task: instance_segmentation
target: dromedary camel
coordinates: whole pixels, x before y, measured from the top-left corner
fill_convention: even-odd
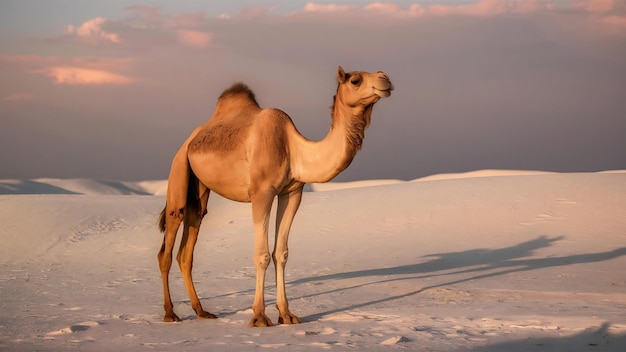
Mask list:
[[[173,158],[169,176],[166,203],[159,220],[159,227],[164,236],[158,259],[163,282],[165,315],[163,320],[168,322],[181,320],[174,312],[169,290],[169,273],[172,262],[172,252],[179,225],[184,222],[183,233],[177,258],[192,305],[199,318],[216,318],[204,310],[198,298],[192,278],[193,252],[202,218],[207,212],[207,202],[211,190],[231,200],[251,203],[254,229],[254,249],[253,258],[256,269],[256,289],[250,326],[271,326],[272,322],[265,313],[264,288],[266,270],[273,258],[276,272],[278,323],[291,324],[300,322],[297,316],[290,312],[285,292],[284,271],[288,256],[288,236],[294,216],[300,204],[304,183],[327,182],[347,168],[362,145],[365,129],[369,126],[373,105],[382,98],[390,96],[393,87],[386,73],[346,72],[339,66],[337,74],[338,86],[332,109],[332,123],[328,135],[321,141],[310,141],[300,134],[287,114],[277,109],[263,109],[258,105],[252,92],[245,84],[237,83],[222,93],[218,100],[214,114],[208,122],[195,129]],[[271,208],[274,197],[278,197],[275,243],[271,257],[268,244],[268,226]]]

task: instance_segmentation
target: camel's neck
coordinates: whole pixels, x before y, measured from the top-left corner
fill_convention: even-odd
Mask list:
[[[319,141],[311,141],[304,138],[298,139],[294,147],[298,151],[292,154],[292,170],[294,178],[298,181],[308,183],[328,182],[349,166],[356,154],[361,148],[365,130],[369,124],[372,105],[365,107],[349,107],[342,103],[340,98],[336,96],[332,114],[332,123],[329,132],[325,138]]]

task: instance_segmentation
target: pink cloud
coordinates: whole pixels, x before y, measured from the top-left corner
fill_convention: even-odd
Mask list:
[[[626,28],[626,1],[622,0],[584,0],[576,3],[575,7],[589,14],[589,18],[591,22],[596,24],[607,33],[621,35],[625,34]]]
[[[128,70],[135,60],[128,58],[104,58],[80,57],[40,56],[28,55],[26,56],[0,56],[0,64],[13,66],[23,71],[31,73],[43,75],[52,79],[52,82],[56,84],[79,85],[122,85],[131,84],[137,80],[127,75],[120,73]]]
[[[608,12],[614,9],[615,4],[615,0],[584,0],[577,3],[576,6],[588,12],[597,14],[604,13]]]
[[[503,0],[480,0],[479,2],[475,3],[460,5],[442,5],[436,4],[428,7],[428,13],[435,15],[458,15],[481,16],[493,16],[503,14],[509,12],[510,10],[511,3]]]
[[[21,92],[17,93],[14,93],[4,97],[0,100],[3,102],[14,102],[27,101],[32,99],[32,94],[28,93]]]
[[[365,6],[364,9],[367,11],[371,11],[384,14],[391,16],[398,17],[416,17],[421,16],[425,13],[425,9],[421,5],[417,4],[412,4],[407,10],[394,3],[387,3],[377,2]]]
[[[606,16],[602,18],[602,20],[605,24],[610,25],[624,27],[622,28],[626,29],[626,16]]]
[[[71,25],[66,26],[66,30],[68,33],[75,34],[79,37],[91,40],[104,40],[113,43],[120,43],[121,41],[119,35],[114,33],[110,33],[103,30],[102,26],[107,20],[102,17],[97,17],[83,23],[78,27]]]
[[[358,7],[354,5],[347,5],[327,4],[323,4],[311,2],[307,3],[302,11],[306,13],[319,13],[324,14],[339,13],[343,13],[357,9]]]
[[[373,15],[382,15],[396,19],[421,17],[430,15],[435,16],[461,15],[470,16],[481,16],[485,17],[511,13],[529,13],[552,8],[548,1],[540,0],[525,0],[521,1],[509,0],[478,0],[477,2],[454,5],[434,4],[423,6],[417,3],[412,4],[408,7],[404,7],[394,2],[376,2],[361,6],[352,4],[348,5],[328,3],[320,3],[310,2],[306,4],[302,10],[293,12],[289,15],[308,14],[331,15],[345,15],[345,16],[366,14]],[[598,1],[609,1],[607,0],[595,0]]]
[[[101,70],[89,69],[78,67],[51,67],[38,71],[51,78],[55,84],[76,85],[124,85],[132,83],[134,79],[123,75]]]
[[[0,55],[0,64],[7,65],[17,66],[22,67],[30,67],[40,65],[42,61],[42,57],[33,55]]]
[[[132,79],[122,75],[100,70],[87,69],[78,67],[51,67],[41,71],[42,73],[51,78],[55,84],[80,85],[93,85],[116,84],[128,84],[132,82]]]
[[[365,14],[384,15],[391,17],[401,17],[405,18],[410,17],[416,17],[424,14],[425,10],[418,4],[413,4],[408,8],[404,8],[395,3],[389,2],[376,2],[361,6],[351,4],[347,5],[342,5],[330,3],[328,4],[310,2],[305,4],[304,8],[300,11],[293,12],[291,15],[300,14],[302,13],[307,14],[334,15],[332,14],[355,15]]]
[[[210,44],[211,38],[211,33],[204,32],[191,30],[177,30],[177,35],[179,43],[183,44],[185,46],[193,48],[206,48]]]

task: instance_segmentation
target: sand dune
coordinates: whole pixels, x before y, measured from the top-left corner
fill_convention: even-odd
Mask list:
[[[95,195],[165,195],[167,188],[167,180],[154,181],[128,182],[86,179],[71,179],[39,178],[41,179],[23,180],[0,180],[0,194],[72,194]]]
[[[342,350],[361,351],[403,350],[452,351],[623,351],[626,343],[626,172],[572,174],[481,171],[460,177],[448,175],[411,182],[352,183],[336,189],[306,193],[292,231],[286,284],[292,310],[304,320],[304,324],[263,329],[247,328],[254,288],[254,269],[252,261],[252,230],[249,205],[212,197],[197,247],[194,277],[204,307],[220,317],[214,321],[196,321],[177,268],[172,271],[172,294],[182,323],[162,324],[162,292],[156,257],[161,238],[154,225],[165,198],[145,194],[163,194],[164,182],[119,183],[84,180],[62,180],[0,181],[0,262],[0,350],[249,350],[284,349],[292,351]],[[268,306],[274,306],[273,270],[268,270]],[[276,320],[276,311],[268,309],[270,316]]]
[[[22,180],[0,179],[0,195],[5,194],[73,194],[96,195],[166,195],[167,189],[167,180],[159,180],[132,182],[86,179],[70,179],[41,178],[30,180]],[[470,172],[459,173],[439,174],[407,181],[391,179],[373,180],[365,180],[346,182],[334,182],[309,184],[305,185],[305,191],[315,191],[315,192],[367,187],[395,184],[409,182],[436,181],[455,179],[461,179],[487,177],[536,175],[554,174],[553,172],[518,170],[479,170]],[[601,173],[626,173],[626,170],[610,170]]]

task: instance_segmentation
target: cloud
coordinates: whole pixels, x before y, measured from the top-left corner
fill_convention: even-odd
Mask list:
[[[211,40],[211,33],[204,32],[200,31],[190,30],[186,30],[178,29],[177,34],[178,42],[185,46],[193,48],[207,48]]]
[[[422,5],[415,3],[406,8],[396,3],[390,2],[375,2],[362,6],[350,4],[319,3],[311,2],[307,3],[302,10],[295,11],[290,14],[290,16],[307,14],[356,16],[367,15],[383,15],[388,18],[405,19],[415,18],[427,16],[448,16],[453,15],[476,16],[493,16],[512,13],[528,13],[552,8],[550,3],[542,0],[526,0],[522,1],[504,0],[479,0],[478,2],[472,3],[464,3],[456,5],[450,5],[434,3],[430,5]],[[609,0],[594,0],[597,1],[611,1]]]
[[[605,13],[610,11],[614,8],[615,4],[615,0],[585,0],[577,3],[576,7],[580,8],[587,12],[599,14],[601,13]]]
[[[425,9],[420,4],[412,4],[408,8],[404,8],[395,3],[389,2],[375,2],[362,6],[351,4],[345,4],[321,3],[310,2],[305,4],[304,8],[287,14],[288,17],[307,16],[313,16],[317,15],[321,17],[332,16],[354,17],[383,15],[386,18],[412,18],[421,16],[425,13]]]
[[[626,16],[606,16],[602,18],[602,20],[605,24],[617,26],[622,26],[620,27],[626,28]]]
[[[619,34],[626,30],[626,0],[584,0],[575,4],[575,8],[589,14],[590,16],[590,20],[601,26],[606,32]]]
[[[28,93],[20,92],[16,93],[14,93],[4,97],[0,100],[3,102],[14,102],[27,101],[32,99],[32,94]]]
[[[136,81],[134,78],[121,73],[128,70],[135,60],[128,58],[109,58],[77,57],[43,56],[27,55],[21,56],[0,56],[0,65],[10,65],[18,68],[19,70],[31,73],[43,75],[52,79],[52,83],[66,85],[123,85],[130,84]]]
[[[429,6],[427,10],[428,14],[440,16],[445,15],[454,15],[473,16],[488,17],[506,14],[526,14],[544,10],[552,9],[552,5],[548,1],[536,0],[513,1],[511,0],[481,0],[477,2],[457,5],[448,5],[434,4]]]
[[[429,6],[428,9],[429,14],[438,15],[458,15],[481,16],[494,16],[509,12],[509,4],[502,0],[480,0],[479,2],[475,3],[460,5],[441,5],[437,4]]]
[[[365,6],[363,10],[385,14],[389,16],[398,17],[419,17],[425,14],[426,12],[425,8],[418,4],[412,4],[408,9],[404,9],[397,4],[393,3],[387,3],[375,2],[377,3],[372,3]]]
[[[320,13],[324,14],[339,13],[344,13],[358,9],[357,5],[347,5],[327,4],[323,4],[311,2],[310,3],[306,3],[304,8],[303,8],[302,12],[309,13]]]
[[[102,40],[107,41],[113,43],[120,43],[121,40],[118,34],[106,32],[101,27],[106,23],[106,19],[102,17],[97,17],[82,23],[78,28],[71,24],[66,26],[66,31],[71,34],[75,34],[79,37],[94,41],[98,41]]]
[[[77,85],[123,85],[132,83],[133,79],[126,76],[101,70],[88,69],[79,67],[51,67],[38,71],[53,79],[54,84]]]

